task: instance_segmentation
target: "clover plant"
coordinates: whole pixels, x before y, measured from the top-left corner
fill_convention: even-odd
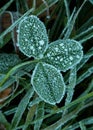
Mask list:
[[[10,54],[4,53],[0,53],[0,73],[6,73],[10,68],[19,63],[20,63],[21,60],[20,59],[17,54]]]
[[[42,99],[46,102],[50,104],[55,104],[60,102],[64,96],[66,88],[63,77],[61,73],[61,71],[66,71],[79,63],[82,58],[83,54],[83,52],[81,44],[77,41],[70,39],[63,40],[61,39],[55,41],[51,43],[49,43],[47,32],[44,24],[36,16],[32,15],[25,18],[20,22],[18,30],[18,44],[20,51],[29,57],[33,57],[36,60],[38,60],[38,62],[35,67],[31,78],[31,83],[35,91],[39,96]]]

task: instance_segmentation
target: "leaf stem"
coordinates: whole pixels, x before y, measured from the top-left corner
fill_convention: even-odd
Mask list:
[[[28,65],[34,63],[38,63],[39,60],[35,59],[37,60],[29,61],[25,62],[17,65],[12,68],[6,75],[3,79],[0,84],[0,88],[10,76],[14,74],[16,70],[26,65]]]

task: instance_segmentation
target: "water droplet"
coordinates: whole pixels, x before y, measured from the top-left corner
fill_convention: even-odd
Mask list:
[[[27,25],[25,25],[25,28],[27,28]]]
[[[80,58],[80,56],[78,55],[75,57]]]
[[[19,33],[19,30],[15,31],[18,33]]]
[[[60,46],[64,46],[63,42],[62,44],[61,42]]]
[[[30,46],[30,49],[33,50],[35,48],[32,46]]]
[[[44,41],[42,40],[39,41],[39,42],[41,46],[44,45]]]
[[[40,53],[39,58],[43,58],[43,54],[41,54]]]
[[[16,43],[16,46],[19,47],[19,43]]]
[[[73,63],[69,62],[70,65]]]
[[[26,42],[29,40],[25,39]]]
[[[63,61],[63,57],[62,59],[61,57],[60,62]]]
[[[27,47],[23,47],[24,51],[26,48]]]
[[[73,57],[71,56],[68,58],[71,60],[73,60]]]
[[[47,57],[50,57],[50,54],[48,52]]]
[[[66,52],[69,50],[65,49],[63,50]]]
[[[42,49],[42,47],[40,46],[37,48]]]
[[[59,49],[57,48],[55,48],[55,50],[57,53]]]

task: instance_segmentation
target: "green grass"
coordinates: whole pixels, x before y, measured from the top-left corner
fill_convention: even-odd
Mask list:
[[[78,0],[72,7],[72,0],[46,0],[48,6],[41,1],[41,4],[37,5],[36,3],[39,1],[32,0],[28,0],[33,3],[29,6],[26,0],[10,0],[0,9],[0,16],[4,13],[12,3],[14,1],[16,7],[18,18],[14,23],[0,34],[0,54],[7,53],[17,54],[20,57],[21,61],[13,66],[9,65],[9,69],[7,69],[4,73],[1,69],[0,74],[0,97],[7,88],[11,88],[12,92],[8,95],[7,94],[6,100],[3,98],[0,99],[0,101],[4,101],[0,106],[0,126],[1,124],[8,130],[21,130],[19,129],[26,130],[74,130],[78,129],[85,130],[93,130],[93,7],[92,0],[88,1],[89,0]],[[8,53],[8,49],[14,46],[13,39],[17,39],[13,36],[9,32],[13,33],[13,29],[18,26],[20,22],[25,16],[28,16],[32,14],[38,16],[44,23],[46,27],[48,34],[49,38],[49,42],[51,42],[60,39],[66,39],[70,38],[78,41],[83,47],[84,54],[82,59],[79,64],[75,66],[71,69],[63,73],[62,73],[66,86],[66,92],[63,99],[59,104],[53,105],[47,103],[42,100],[34,91],[32,86],[30,83],[30,78],[32,75],[33,70],[38,60],[33,60],[33,58],[28,58],[22,54],[16,45],[17,51],[15,47]],[[49,14],[51,18],[47,19],[47,12],[49,8]],[[0,62],[4,62],[1,60],[0,58]]]

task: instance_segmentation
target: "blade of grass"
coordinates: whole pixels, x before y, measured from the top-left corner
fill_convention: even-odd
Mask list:
[[[77,84],[81,83],[81,82],[91,75],[93,72],[93,66],[89,68],[85,71],[85,72],[80,75],[77,80]]]
[[[6,119],[3,113],[0,111],[0,123],[1,123],[5,126],[7,130],[9,130],[10,125]]]
[[[37,118],[44,116],[44,102],[40,102],[37,107],[35,115],[35,119],[39,119]],[[35,123],[34,128],[34,130],[40,130],[41,125],[43,121],[43,120],[44,119],[40,120],[39,121]]]
[[[60,108],[58,108],[50,113],[51,114],[48,114],[35,120],[30,123],[33,124],[38,121],[42,119],[44,120],[45,119],[55,114],[63,111],[64,109],[68,109],[72,107],[76,107],[74,106],[77,105],[79,103],[83,102],[88,99],[92,97],[93,97],[93,92],[92,92],[88,93],[89,94],[82,96],[84,97],[81,97],[73,101],[69,104]],[[22,126],[20,126],[16,129],[20,129],[23,128],[23,124]],[[79,106],[79,108],[80,108],[80,107]]]
[[[64,36],[64,39],[66,39],[70,37],[72,31],[75,24],[77,18],[80,12],[84,6],[87,1],[88,0],[84,0],[84,1],[78,10],[75,14],[71,22],[68,27],[67,31]]]
[[[65,105],[69,104],[72,100],[74,92],[74,90],[76,83],[76,67],[75,67],[71,69],[70,72],[69,81],[69,85],[67,87],[67,96],[65,100]],[[69,110],[64,110],[63,115],[68,111]]]
[[[0,109],[4,108],[4,107],[8,105],[6,104],[8,104],[19,95],[25,90],[23,87],[22,89],[17,92],[17,93],[12,96],[11,97],[10,99],[5,102],[5,103],[0,106]]]
[[[16,127],[17,127],[19,123],[26,108],[28,104],[30,99],[32,96],[34,92],[33,88],[31,87],[26,94],[22,99],[18,106],[18,107],[15,114],[14,113],[14,117],[13,117],[10,129],[16,129]],[[30,84],[29,88],[31,86]]]
[[[37,61],[39,60],[35,60],[33,61],[29,61],[19,64],[15,66],[9,71],[1,82],[0,85],[1,88],[2,86],[8,78],[12,75],[20,68],[26,65],[30,65],[31,64],[39,62]]]
[[[22,126],[23,130],[27,130],[29,125],[31,124],[31,122],[33,119],[35,115],[35,110],[36,112],[37,105],[33,105],[29,110],[27,114],[26,120],[24,125],[23,128]]]
[[[89,125],[93,124],[93,117],[88,117],[90,118],[86,118],[82,120],[81,120],[83,124],[88,125]],[[79,122],[78,122],[74,124],[69,126],[68,128],[67,128],[63,130],[73,130],[71,129],[76,130],[78,127],[79,129]]]
[[[65,7],[66,11],[67,19],[71,18],[70,17],[70,12],[68,2],[67,0],[64,0]]]
[[[6,9],[11,5],[14,0],[11,0],[5,4],[0,10],[0,15],[3,14]]]
[[[82,102],[92,97],[93,97],[93,92],[91,92],[86,95],[84,95],[84,96],[77,99],[73,101],[69,104],[65,106],[64,106],[61,108],[59,108],[53,111],[49,114],[48,114],[43,117],[41,117],[31,122],[31,124],[33,124],[38,121],[42,119],[45,119],[53,115],[54,114],[61,112],[65,109],[69,109],[70,108],[75,106],[73,105],[77,105],[77,104]]]
[[[90,31],[93,31],[93,26],[90,26],[89,28],[77,35],[72,39],[80,39],[78,38],[82,39],[82,37],[83,37],[90,33]]]
[[[86,127],[82,121],[79,122],[80,128],[82,130],[86,130]]]
[[[0,35],[0,39],[1,43],[0,41],[0,47],[1,47],[5,46],[3,44],[3,40],[2,40],[7,33],[11,32],[14,28],[14,27],[18,25],[18,24],[21,20],[35,10],[32,8],[31,9],[27,11],[24,15],[21,16],[23,17],[21,17],[17,20],[13,23],[15,24],[13,24],[6,30]]]

